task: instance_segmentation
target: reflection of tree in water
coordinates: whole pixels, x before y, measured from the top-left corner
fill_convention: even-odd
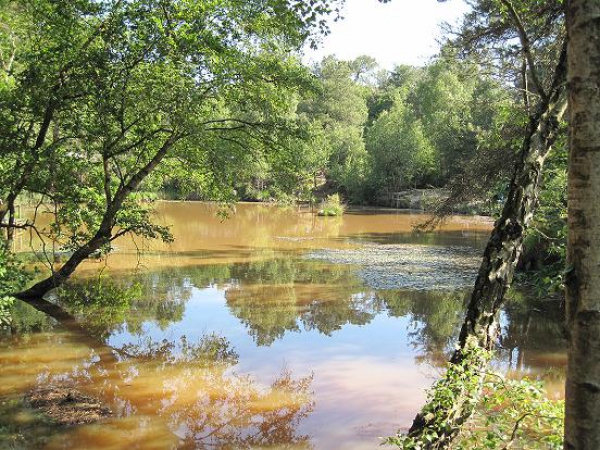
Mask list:
[[[135,280],[142,285],[142,295],[120,316],[122,320],[112,324],[105,321],[92,322],[99,316],[91,316],[87,319],[92,329],[105,327],[104,337],[126,326],[129,332],[139,335],[143,333],[142,325],[146,322],[154,322],[163,330],[182,319],[187,301],[191,298],[194,288],[216,287],[224,290],[227,306],[232,314],[245,326],[258,345],[270,345],[287,333],[315,330],[328,336],[346,324],[365,325],[384,310],[392,317],[410,317],[413,328],[408,335],[423,360],[443,364],[463,318],[466,300],[462,292],[414,291],[368,291],[354,275],[352,267],[326,264],[316,261],[299,260],[295,253],[275,259],[239,264],[228,264],[185,267],[171,267],[160,271],[142,272],[132,277],[124,277],[116,281],[127,287]],[[527,360],[527,355],[539,360],[541,352],[553,357],[564,348],[560,312],[546,306],[557,303],[531,304],[530,296],[517,296],[509,303],[503,314],[505,325],[498,359],[519,367],[526,365],[547,365],[543,361]],[[26,314],[20,315],[24,326],[41,327],[40,322]]]
[[[115,351],[118,357],[109,362],[105,357],[98,361],[98,350],[86,361],[78,362],[69,373],[46,373],[37,377],[37,382],[45,384],[69,382],[77,386],[88,386],[89,390],[114,406],[117,419],[103,425],[103,433],[123,433],[123,439],[150,434],[165,441],[164,448],[223,449],[263,448],[288,446],[300,449],[312,449],[308,437],[297,433],[300,422],[312,412],[314,405],[310,388],[312,376],[296,379],[286,370],[268,386],[259,385],[251,376],[231,373],[231,367],[237,363],[238,356],[226,339],[215,335],[208,335],[193,343],[183,338],[176,342],[169,341],[155,342],[148,338],[142,338],[136,343],[130,343]],[[60,448],[88,448],[90,432],[82,427],[60,437]],[[135,444],[143,446],[145,437]]]
[[[465,294],[461,291],[446,292],[434,291],[380,291],[378,294],[385,303],[388,309],[388,314],[393,317],[410,317],[413,329],[409,334],[413,347],[422,353],[419,359],[434,363],[440,362],[444,364],[448,360],[444,353],[450,351],[450,347],[457,334],[463,318],[465,303]]]
[[[525,290],[511,292],[511,299],[503,311],[504,324],[498,352],[500,358],[508,364],[509,368],[523,370],[530,368],[560,365],[563,370],[566,363],[566,348],[567,344],[564,329],[564,306],[562,302],[556,299],[540,299]]]
[[[245,277],[248,281],[241,281],[238,285],[227,290],[225,295],[230,312],[243,323],[259,345],[270,345],[276,340],[281,338],[288,332],[299,332],[302,328],[307,331],[316,330],[327,335],[347,324],[363,325],[370,322],[381,309],[376,297],[372,293],[366,294],[362,292],[364,288],[346,267],[332,266],[311,262],[296,262],[273,260],[246,267]]]
[[[69,283],[53,292],[51,300],[68,310],[87,330],[90,335],[105,341],[112,335],[122,333],[125,329],[134,334],[143,334],[142,325],[146,322],[153,322],[162,330],[166,329],[170,324],[182,320],[185,310],[185,306],[191,295],[192,286],[185,279],[169,278],[169,271],[148,273],[130,278],[99,277],[80,280]]]
[[[327,335],[347,324],[367,324],[381,309],[374,294],[363,294],[363,286],[348,267],[325,264],[319,262],[298,260],[296,254],[275,259],[229,265],[211,265],[174,268],[138,274],[134,279],[142,285],[143,291],[140,299],[133,302],[131,311],[124,319],[128,332],[141,335],[143,322],[156,322],[163,330],[171,323],[181,320],[187,300],[191,297],[193,288],[218,287],[224,289],[227,305],[234,316],[244,324],[259,345],[269,345],[289,332],[315,329]],[[125,276],[121,281],[125,285],[131,281]]]
[[[381,309],[380,303],[373,293],[363,293],[364,288],[349,267],[324,264],[319,262],[298,260],[294,254],[276,259],[230,265],[213,265],[171,268],[159,271],[146,272],[112,279],[124,289],[136,282],[141,285],[142,291],[138,299],[112,306],[101,315],[102,308],[94,308],[94,313],[85,315],[86,309],[82,309],[81,319],[94,334],[103,338],[126,329],[135,336],[143,334],[143,324],[149,322],[155,323],[163,330],[182,319],[187,301],[191,298],[193,288],[218,287],[224,289],[227,305],[234,316],[244,324],[259,345],[269,345],[289,331],[316,330],[327,335],[347,324],[361,325],[370,322]],[[116,305],[121,308],[115,314]]]
[[[361,292],[348,295],[345,301],[328,301],[320,302],[316,301],[310,304],[309,309],[301,315],[301,320],[306,330],[316,329],[329,337],[334,331],[340,330],[342,326],[347,324],[358,325],[364,325],[370,323],[378,313],[383,310],[383,304],[379,298],[373,293],[365,293]]]
[[[14,302],[11,306],[11,322],[8,324],[4,324],[0,325],[0,336],[7,335],[17,335],[27,333],[50,331],[54,325],[52,320],[45,314],[35,309],[23,302]]]
[[[561,303],[554,300],[538,301],[535,296],[512,291],[512,298],[503,311],[503,327],[498,349],[495,353],[495,360],[508,363],[509,368],[524,370],[565,364],[561,355],[566,347],[562,321],[565,313],[561,310]],[[419,359],[437,365],[445,365],[463,319],[467,297],[461,292],[391,291],[379,291],[378,295],[385,303],[391,316],[400,317],[410,317],[414,329],[409,334],[413,347],[419,351]]]
[[[134,313],[127,316],[127,327],[130,332],[137,333],[141,331],[141,326],[144,322],[151,321],[157,324],[160,329],[164,330],[172,323],[178,322],[183,318],[186,303],[191,297],[194,286],[188,278],[181,275],[176,268],[169,268],[161,271],[141,272],[132,278],[142,286],[142,294],[139,299],[132,304]]]
[[[299,332],[300,328],[297,321],[301,307],[298,303],[294,286],[288,285],[280,286],[274,285],[270,286],[260,285],[242,287],[241,288],[229,289],[225,294],[230,311],[236,317],[244,324],[258,345],[271,345],[274,341],[283,337],[286,332]]]
[[[310,392],[311,377],[295,380],[287,370],[266,389],[257,386],[250,376],[225,375],[225,371],[238,362],[238,356],[225,338],[215,335],[207,335],[194,344],[189,343],[184,336],[178,343],[167,341],[156,343],[147,338],[138,344],[129,344],[122,349],[129,355],[135,355],[134,365],[138,371],[141,366],[152,371],[151,376],[162,380],[162,389],[156,403],[158,415],[168,417],[170,427],[181,439],[179,448],[249,448],[259,446],[267,447],[282,444],[304,444],[309,448],[307,436],[296,436],[296,429],[300,421],[312,411],[313,405]],[[129,384],[135,386],[136,380],[129,379]],[[126,409],[134,410],[135,406],[130,406]]]

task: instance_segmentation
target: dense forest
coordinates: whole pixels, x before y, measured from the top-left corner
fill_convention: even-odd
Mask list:
[[[310,84],[293,99],[290,118],[298,133],[298,139],[280,144],[295,155],[294,166],[286,165],[287,172],[264,155],[235,171],[235,195],[243,200],[309,201],[312,195],[321,191],[339,192],[348,203],[371,204],[383,201],[387,193],[412,188],[445,187],[454,178],[465,173],[463,166],[473,158],[494,155],[499,169],[508,162],[502,157],[514,152],[508,139],[511,127],[516,128],[524,119],[518,103],[520,98],[507,86],[494,77],[485,74],[472,61],[459,59],[449,46],[442,54],[424,67],[398,66],[391,72],[380,68],[374,59],[366,55],[351,61],[340,61],[331,55],[309,69]],[[161,189],[176,197],[190,196],[206,200],[215,200],[214,194],[199,185],[195,187],[176,175],[162,179]],[[490,194],[501,195],[503,178],[491,173],[498,185],[490,181]],[[519,134],[514,129],[512,138],[517,139]]]
[[[505,422],[488,441],[475,433],[471,445],[461,430],[481,406],[482,393],[500,388],[486,377],[500,326],[499,319],[515,277],[532,287],[531,297],[566,294],[568,335],[573,343],[568,379],[566,449],[595,448],[594,421],[587,420],[600,406],[586,404],[586,392],[598,396],[594,367],[586,373],[583,361],[600,358],[585,345],[599,324],[593,278],[597,236],[593,229],[593,155],[595,138],[592,108],[597,86],[598,56],[586,42],[597,29],[600,6],[594,1],[469,0],[471,10],[455,28],[448,29],[438,55],[422,66],[399,65],[386,71],[369,54],[347,61],[330,56],[309,67],[302,62],[302,51],[328,33],[328,17],[339,15],[342,2],[322,0],[198,1],[184,0],[8,0],[0,1],[0,269],[0,320],[10,327],[16,302],[21,300],[64,323],[79,310],[46,295],[66,284],[83,261],[113,252],[115,241],[127,235],[170,242],[174,239],[169,227],[154,220],[155,200],[198,200],[231,204],[237,201],[314,204],[328,199],[346,205],[399,206],[392,200],[403,191],[417,189],[435,193],[418,205],[434,214],[419,230],[427,232],[456,212],[486,214],[495,220],[469,301],[459,304],[467,313],[461,328],[451,320],[447,334],[460,329],[446,375],[433,386],[427,403],[407,433],[392,437],[385,442],[405,448],[448,449],[457,438],[461,448],[510,448],[519,436],[519,425],[527,416],[536,416],[550,430],[540,444],[559,449],[563,440],[554,416],[564,414],[560,406],[535,397],[539,410],[514,414],[512,437]],[[365,324],[383,310],[393,316],[403,303],[392,295],[374,297],[368,313],[315,301],[338,320],[311,310],[298,318],[293,302],[280,301],[289,318],[284,325],[272,321],[268,311],[255,315],[266,300],[248,299],[232,288],[227,304],[260,345],[269,345],[299,324],[327,335],[347,324]],[[52,245],[52,250],[43,248],[36,269],[12,249],[16,233],[27,232]],[[303,282],[291,260],[286,265],[287,283]],[[230,278],[245,278],[253,269],[252,265],[229,269]],[[52,214],[51,223],[40,226],[42,214]],[[525,405],[527,385],[517,385]],[[24,206],[34,212],[23,216]]]

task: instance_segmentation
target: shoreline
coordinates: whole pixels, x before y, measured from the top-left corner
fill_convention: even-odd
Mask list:
[[[272,207],[282,207],[310,209],[310,203],[305,201],[297,201],[293,203],[262,201],[253,201],[245,200],[228,203],[223,203],[212,200],[194,200],[184,199],[180,200],[170,199],[158,199],[153,202],[172,203],[211,204],[217,206],[221,205],[226,206],[247,205],[258,205]],[[413,208],[398,208],[387,206],[368,204],[348,204],[344,214],[355,212],[368,211],[415,214],[428,215],[432,216],[435,212],[432,210]],[[481,220],[483,222],[493,224],[494,220],[492,216],[479,212],[475,213],[457,212],[448,217],[467,217]],[[316,204],[313,204],[315,215],[317,211]],[[305,213],[311,211],[301,211]]]

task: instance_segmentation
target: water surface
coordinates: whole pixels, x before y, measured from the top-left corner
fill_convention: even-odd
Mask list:
[[[0,409],[0,421],[13,428],[20,426],[41,448],[133,449],[374,449],[380,438],[408,426],[425,399],[425,390],[440,373],[461,323],[467,289],[446,282],[455,270],[461,280],[473,254],[477,255],[487,240],[491,223],[480,218],[454,217],[434,234],[416,235],[411,229],[426,216],[392,211],[353,210],[341,218],[319,218],[304,210],[242,203],[224,221],[213,204],[159,203],[156,219],[173,227],[174,244],[120,240],[107,260],[85,262],[79,273],[81,278],[96,276],[101,270],[122,287],[141,283],[141,297],[124,310],[96,311],[78,314],[88,333],[83,337],[18,304],[14,326],[0,337],[1,396],[4,400]],[[502,315],[503,337],[495,363],[500,369],[524,372],[554,380],[559,394],[565,361],[558,313],[552,303],[541,303],[532,309],[523,295],[518,295]],[[48,383],[74,386],[105,401],[116,415],[98,424],[60,429],[44,423],[30,411],[14,405],[27,389]],[[423,263],[420,255],[445,254],[444,277],[436,276],[436,267]],[[370,282],[394,258],[389,269],[403,275],[385,279],[385,285]],[[13,436],[12,446],[28,448],[33,441]],[[426,274],[427,283],[404,283]],[[384,248],[386,261],[373,257]]]

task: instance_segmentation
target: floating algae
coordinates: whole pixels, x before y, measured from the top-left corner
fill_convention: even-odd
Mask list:
[[[471,247],[455,246],[430,246],[405,244],[391,245],[374,245],[370,244],[353,249],[326,249],[310,252],[305,257],[309,259],[320,260],[335,264],[349,264],[358,266],[358,276],[369,286],[375,289],[452,290],[468,287],[473,284],[481,258],[479,252]]]

